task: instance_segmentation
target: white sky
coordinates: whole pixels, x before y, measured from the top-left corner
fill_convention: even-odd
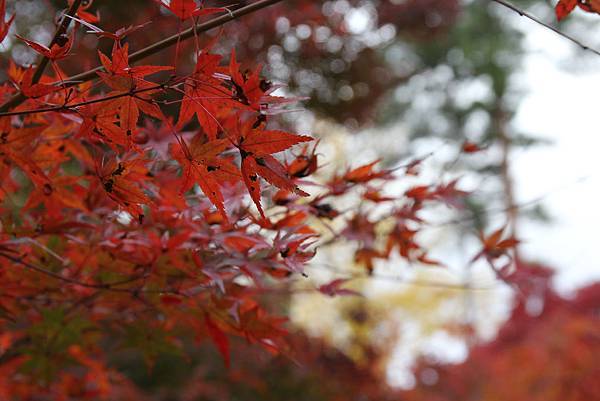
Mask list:
[[[582,62],[581,54],[574,51],[575,46],[559,36],[523,18],[515,17],[515,22],[526,34],[527,55],[524,60],[523,73],[519,81],[527,90],[519,108],[514,124],[519,131],[551,140],[553,144],[545,146],[537,146],[514,154],[512,167],[516,181],[516,191],[519,202],[525,202],[543,196],[542,202],[554,220],[550,225],[526,223],[520,227],[520,236],[526,241],[522,248],[524,255],[534,260],[542,261],[559,270],[555,282],[560,291],[568,291],[594,280],[600,279],[600,262],[598,258],[600,239],[598,231],[600,220],[600,113],[598,100],[600,93],[600,56],[587,56]],[[594,35],[588,33],[581,40],[593,46]]]

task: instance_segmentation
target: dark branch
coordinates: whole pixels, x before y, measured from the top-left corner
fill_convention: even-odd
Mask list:
[[[61,36],[65,34],[72,19],[68,17],[73,17],[76,13],[82,1],[83,0],[75,0],[65,15],[62,16],[62,20],[53,37],[48,47],[50,50],[57,42],[61,37]],[[36,83],[40,80],[47,65],[49,61],[48,57],[43,57],[40,62],[32,78],[32,84]]]
[[[107,101],[117,99],[122,97],[131,96],[145,92],[166,88],[172,88],[163,84],[157,84],[157,85],[141,89],[121,93],[72,104],[66,104],[36,109],[15,111],[10,112],[0,113],[0,117],[32,114],[52,112],[73,111],[78,108],[88,105]]]
[[[102,283],[88,283],[64,276],[25,261],[19,257],[0,252],[0,256],[5,258],[32,271],[45,275],[59,281],[69,284],[83,287],[109,291],[134,294],[143,293],[154,293],[183,295],[179,291],[168,289],[159,289],[159,290],[139,288],[118,288],[115,286],[133,282],[145,278],[145,274],[114,282]]]

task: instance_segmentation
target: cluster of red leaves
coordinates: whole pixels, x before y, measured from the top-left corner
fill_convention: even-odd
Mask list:
[[[186,347],[209,338],[229,363],[230,338],[238,337],[276,353],[283,347],[284,319],[272,315],[252,287],[267,288],[272,281],[300,275],[315,253],[316,222],[327,225],[335,219],[341,236],[358,244],[355,258],[372,271],[374,259],[387,259],[394,250],[411,262],[431,263],[416,238],[424,222],[418,215],[425,205],[432,202],[460,206],[464,192],[456,188],[456,182],[413,188],[398,196],[383,195],[381,187],[392,180],[416,174],[418,161],[410,164],[401,175],[378,167],[376,162],[345,171],[319,184],[308,180],[320,169],[315,148],[306,145],[295,155],[289,150],[313,138],[271,127],[270,114],[290,100],[273,96],[274,85],[261,77],[261,67],[243,68],[232,51],[228,64],[206,46],[195,50],[196,66],[190,74],[178,74],[176,67],[186,55],[167,66],[148,65],[132,66],[126,36],[138,27],[122,29],[113,34],[96,27],[98,16],[89,11],[89,3],[71,18],[75,28],[50,48],[24,38],[26,44],[52,63],[53,74],[41,74],[37,67],[20,67],[11,61],[6,71],[9,81],[0,86],[1,101],[23,95],[25,100],[0,117],[0,276],[4,282],[0,302],[0,398],[23,401],[43,394],[52,399],[118,399],[129,381],[110,362],[120,352],[138,351],[149,366],[163,353],[185,354]],[[84,26],[113,46],[110,55],[98,51],[100,67],[94,84],[66,79],[60,64],[74,60],[79,44],[75,32]],[[194,1],[161,2],[183,21],[219,11],[196,6]],[[382,203],[389,206],[393,230],[377,233],[373,210]],[[335,210],[337,199],[357,192],[362,206],[350,211]],[[316,289],[327,295],[352,295],[337,280]],[[312,198],[302,189],[311,186],[318,192]],[[76,60],[80,64],[92,64],[96,60]],[[12,18],[0,30],[7,31]]]
[[[519,243],[520,241],[512,235],[505,238],[503,238],[505,235],[506,227],[502,227],[492,233],[488,236],[481,235],[482,248],[478,254],[473,257],[472,262],[474,262],[481,258],[485,259],[494,270],[497,273],[502,277],[508,275],[508,271],[513,265],[513,257],[512,252]]]
[[[428,258],[426,250],[419,244],[418,235],[429,223],[421,216],[423,210],[432,204],[441,204],[454,208],[462,209],[464,200],[468,193],[456,187],[458,180],[453,180],[445,184],[420,185],[411,187],[398,196],[382,195],[382,187],[394,180],[412,178],[419,175],[419,165],[422,160],[418,159],[402,167],[402,171],[394,174],[387,170],[377,170],[375,162],[346,171],[342,176],[336,176],[327,184],[332,195],[345,194],[353,185],[365,186],[361,193],[361,208],[349,219],[345,229],[341,233],[346,239],[358,242],[359,246],[355,253],[355,261],[365,266],[368,272],[372,273],[377,259],[387,260],[396,249],[398,255],[410,263],[414,262],[436,265],[441,263]],[[371,212],[383,204],[392,206],[391,210],[384,215]],[[393,228],[380,230],[379,226],[388,225],[391,220]],[[384,182],[377,187],[370,183],[375,179]],[[328,210],[328,215],[337,215],[336,210]],[[315,201],[322,202],[323,197],[319,196]],[[375,208],[364,207],[370,204]]]

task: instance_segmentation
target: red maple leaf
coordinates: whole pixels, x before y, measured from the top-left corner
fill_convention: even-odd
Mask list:
[[[353,183],[361,183],[370,181],[376,179],[386,179],[390,178],[391,173],[387,170],[378,171],[374,171],[374,167],[381,161],[379,160],[374,161],[374,162],[361,166],[349,171],[344,175],[343,180]]]
[[[41,127],[35,127],[15,128],[11,127],[10,118],[4,118],[0,120],[0,162],[8,166],[12,164],[19,166],[36,185],[41,187],[46,186],[50,188],[50,181],[36,160],[32,157],[32,153],[34,146],[42,131]]]
[[[189,18],[194,17],[204,16],[212,14],[227,10],[222,8],[205,8],[198,6],[194,0],[172,0],[168,1],[164,0],[155,0],[161,5],[168,9],[180,19],[183,21]]]
[[[503,256],[509,256],[508,252],[521,242],[513,236],[508,237],[503,239],[504,233],[507,227],[502,227],[486,237],[482,234],[480,235],[483,246],[480,252],[472,258],[471,262],[473,262],[483,257],[484,257],[491,263],[495,260]]]
[[[99,71],[98,74],[106,84],[114,90],[119,91],[129,91],[142,88],[143,83],[148,83],[143,78],[148,75],[151,75],[162,71],[173,70],[172,66],[155,66],[149,65],[129,67],[129,44],[122,45],[117,41],[115,41],[110,58],[99,51],[98,52],[101,62],[106,72]]]
[[[342,285],[351,280],[340,278],[334,280],[327,284],[322,285],[318,287],[318,291],[322,293],[331,297],[338,295],[350,295],[358,296],[362,295],[358,292],[353,290],[342,288],[341,289]]]
[[[220,124],[216,117],[217,111],[224,102],[231,99],[231,93],[221,86],[221,80],[215,77],[222,57],[218,55],[210,54],[204,52],[199,54],[194,71],[185,82],[185,87],[178,120],[176,127],[180,129],[196,114],[198,122],[210,139],[216,139]]]
[[[484,150],[477,144],[469,141],[465,141],[462,146],[461,150],[465,153],[469,154],[474,153],[481,152],[479,151]]]
[[[222,213],[224,217],[226,216],[224,206],[224,198],[220,188],[223,182],[240,180],[240,176],[238,170],[230,160],[218,155],[231,145],[227,139],[213,140],[205,142],[203,136],[196,134],[189,147],[182,138],[179,146],[171,146],[171,155],[179,162],[183,169],[183,185],[180,192],[184,192],[192,187],[194,183],[198,183],[201,189],[207,197]]]
[[[120,205],[131,214],[140,218],[143,216],[141,205],[153,203],[144,190],[140,183],[149,180],[148,171],[145,165],[147,160],[140,158],[130,158],[119,161],[112,159],[101,164],[97,169],[97,174],[104,190],[111,199]]]
[[[301,153],[291,162],[287,164],[287,168],[288,172],[292,177],[301,178],[306,177],[310,175],[316,171],[318,167],[318,156],[316,153],[316,144],[313,148],[312,152],[309,155],[308,150],[308,145],[305,145]]]
[[[578,0],[560,0],[555,7],[555,12],[556,16],[559,21],[563,19],[574,10],[578,3]]]
[[[244,123],[238,123],[234,133],[229,132],[230,138],[234,145],[240,151],[242,177],[247,188],[262,217],[265,217],[260,201],[260,185],[257,177],[260,176],[273,185],[279,188],[294,192],[302,196],[309,196],[306,192],[302,191],[294,184],[285,168],[272,154],[286,150],[296,144],[313,140],[313,138],[276,130],[263,130],[259,128],[252,128],[252,121]]]
[[[73,43],[74,33],[69,36],[65,34],[49,48],[46,46],[24,38],[19,35],[14,35],[18,38],[23,41],[36,52],[51,60],[57,60],[63,58],[67,56],[72,47]]]
[[[281,85],[274,85],[268,80],[261,78],[262,65],[258,65],[254,70],[246,69],[242,70],[241,65],[237,62],[235,50],[232,50],[229,66],[225,71],[229,75],[233,98],[237,103],[237,107],[248,108],[253,110],[273,113],[273,109],[303,99],[299,98],[287,98],[271,95],[274,91],[281,87]]]
[[[130,91],[130,96],[120,96],[104,103],[103,107],[118,109],[118,114],[119,127],[129,139],[127,141],[129,145],[133,135],[137,132],[137,123],[140,114],[140,110],[149,115],[159,119],[163,118],[161,110],[152,100],[150,96],[154,93],[159,91],[160,87],[155,84],[144,79],[148,75],[173,69],[169,66],[129,66],[128,43],[122,46],[116,41],[112,50],[111,59],[99,51],[100,58],[106,72],[98,72],[98,74],[106,84],[114,90],[108,96],[119,95]],[[137,91],[134,96],[133,91]]]
[[[133,144],[132,136],[127,134],[125,128],[117,124],[118,104],[107,102],[103,104],[93,104],[81,107],[78,114],[83,118],[78,134],[80,136],[84,136],[90,138],[95,138],[109,145],[115,150],[117,145],[121,146],[127,149],[131,148]]]
[[[29,98],[37,98],[57,91],[61,89],[59,86],[49,84],[51,81],[48,77],[44,76],[40,79],[40,82],[33,84],[33,77],[36,70],[32,67],[25,70],[14,77],[18,79],[16,82],[23,94]]]

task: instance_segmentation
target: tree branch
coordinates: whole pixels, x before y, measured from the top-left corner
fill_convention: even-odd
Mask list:
[[[131,96],[150,91],[166,88],[172,88],[164,84],[157,84],[154,86],[130,91],[94,99],[72,104],[65,104],[57,106],[52,106],[43,108],[8,112],[0,113],[0,117],[23,115],[61,111],[71,111],[79,107],[116,99],[127,96]]]
[[[600,56],[600,51],[590,47],[587,45],[569,35],[546,23],[535,16],[505,0],[491,0],[517,13],[521,16],[529,19],[542,26],[547,29],[552,31],[566,39],[572,42],[584,50],[595,54]]]
[[[146,274],[130,277],[130,278],[114,282],[102,283],[87,283],[71,278],[59,274],[35,265],[25,261],[21,258],[0,252],[0,257],[3,257],[32,271],[45,275],[54,279],[68,284],[77,285],[83,287],[116,292],[135,294],[142,293],[154,293],[183,295],[179,291],[170,289],[156,289],[158,290],[139,288],[117,288],[114,286],[130,283],[145,278]]]
[[[129,61],[133,63],[149,56],[157,53],[177,43],[178,40],[185,40],[190,38],[197,34],[211,30],[243,16],[283,1],[284,0],[261,0],[223,15],[206,22],[195,25],[177,34],[171,36],[137,51],[133,53],[129,56]],[[73,86],[79,83],[88,81],[97,77],[97,72],[105,70],[101,65],[92,69],[68,78],[64,81],[64,87],[68,87]],[[28,98],[21,92],[19,92],[0,107],[0,113],[4,113],[24,102]],[[74,4],[81,1],[76,0]],[[65,19],[70,21],[70,17]]]
[[[76,13],[82,1],[83,0],[75,0],[65,15],[63,15],[62,20],[59,26],[56,31],[54,36],[48,46],[50,50],[54,44],[56,44],[60,37],[65,34],[72,19],[68,17],[73,17]],[[46,67],[49,61],[48,57],[42,57],[42,58],[32,78],[32,85],[37,83],[41,78]]]

